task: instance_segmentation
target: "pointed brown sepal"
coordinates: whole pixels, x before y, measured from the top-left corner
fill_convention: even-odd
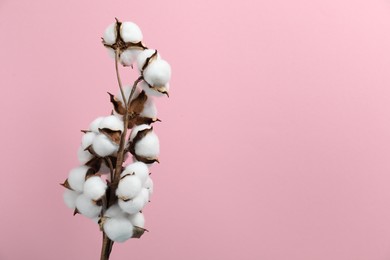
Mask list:
[[[63,182],[65,183],[59,184],[62,186],[70,190],[73,190],[70,186],[68,182],[68,179],[67,179]]]
[[[143,72],[151,62],[157,58],[157,54],[158,52],[156,49],[155,51],[151,56],[147,58],[141,70],[141,72]]]
[[[80,214],[80,213],[76,207],[73,213],[73,216],[77,215],[75,214]]]
[[[141,236],[146,232],[144,231],[149,232],[148,230],[137,226],[134,226],[133,230],[133,234],[132,238],[141,238]]]
[[[118,100],[114,95],[109,92],[106,93],[108,93],[110,97],[110,101],[113,105],[115,112],[116,112],[121,115],[124,115],[126,110],[121,101]]]
[[[129,141],[129,150],[132,155],[136,156],[135,150],[135,146],[137,142],[138,142],[143,138],[150,132],[153,131],[153,127],[151,127],[137,132],[136,136],[134,138],[130,143]]]
[[[91,132],[90,130],[81,130],[81,132],[85,134]]]
[[[110,140],[116,144],[120,145],[121,134],[122,136],[122,131],[116,131],[106,128],[102,128],[104,129],[99,128],[99,132],[107,136]]]
[[[147,101],[148,97],[145,92],[146,91],[141,91],[137,97],[131,101],[130,105],[128,109],[129,109],[129,113],[131,113],[139,115],[143,111],[145,102]]]

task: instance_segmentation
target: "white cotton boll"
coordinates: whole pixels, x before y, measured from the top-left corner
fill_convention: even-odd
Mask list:
[[[83,192],[83,187],[85,180],[85,178],[87,173],[90,168],[84,165],[71,169],[73,170],[70,170],[68,178],[68,183],[73,190],[79,192]]]
[[[134,162],[134,163],[127,165],[123,172],[122,171],[121,176],[125,176],[127,174],[133,174],[138,177],[141,181],[141,185],[145,185],[144,184],[149,176],[149,169],[145,163],[141,162]]]
[[[110,208],[109,208],[105,211],[104,216],[108,218],[123,217],[125,217],[127,213],[126,213],[120,208],[118,204],[113,204],[115,205],[110,206]]]
[[[107,188],[107,186],[106,182],[102,180],[99,176],[92,176],[87,179],[84,184],[83,191],[84,195],[93,200],[98,200],[104,196]]]
[[[147,189],[142,189],[140,193],[134,198],[128,201],[124,201],[120,199],[118,200],[118,204],[122,209],[124,211],[130,214],[134,214],[138,212],[143,209],[148,202],[149,200],[149,193]]]
[[[79,162],[82,164],[84,164],[91,160],[93,157],[93,155],[88,151],[84,150],[84,149],[81,144],[78,149],[77,155],[78,157]]]
[[[148,158],[157,158],[159,154],[160,150],[159,141],[158,137],[153,131],[151,132],[150,132],[135,144],[135,153],[139,156],[145,157]]]
[[[143,35],[139,27],[135,23],[131,22],[122,22],[120,29],[120,35],[124,42],[128,42],[137,43],[143,40]]]
[[[94,140],[92,144],[92,147],[96,154],[100,156],[101,157],[105,157],[113,154],[118,151],[119,146],[111,141],[106,135],[102,134],[98,134]]]
[[[109,57],[112,57],[110,58],[115,59],[116,54],[114,50],[115,49],[109,48],[107,48],[107,50]]]
[[[159,97],[165,96],[166,94],[160,92],[150,87],[147,82],[143,81],[138,85],[145,91],[145,92],[148,96],[152,96]],[[169,88],[170,86],[168,82],[164,87],[166,92],[169,92]]]
[[[83,194],[82,194],[77,198],[76,203],[76,207],[79,213],[89,218],[94,218],[98,217],[101,211],[102,206],[97,206],[92,200],[85,195]]]
[[[128,175],[119,181],[119,183],[116,192],[117,197],[126,200],[134,198],[135,196],[139,194],[142,188],[142,183],[139,177],[135,175]]]
[[[105,117],[99,117],[97,118],[91,122],[90,127],[89,125],[89,130],[95,132],[95,133],[99,133],[99,126],[101,122],[104,118]]]
[[[153,100],[151,97],[148,97],[147,101],[145,102],[143,111],[141,112],[140,116],[150,118],[157,118],[157,109]]]
[[[116,34],[117,36],[116,27],[116,22],[115,22],[111,24],[110,24],[105,30],[104,34],[103,39],[105,43],[110,45],[115,43],[116,41]]]
[[[92,132],[89,132],[85,133],[82,137],[81,143],[81,147],[84,149],[88,148],[88,147],[93,144],[92,143],[95,137],[96,137],[96,133]]]
[[[130,141],[132,141],[134,139],[138,132],[146,129],[150,129],[151,127],[152,126],[145,124],[141,124],[143,125],[140,125],[133,127],[130,135]]]
[[[154,186],[153,181],[150,177],[151,176],[149,176],[146,181],[144,185],[144,189],[145,187],[148,191],[149,193],[149,199],[152,195],[154,190]]]
[[[136,61],[137,57],[142,51],[141,49],[130,49],[123,51],[120,55],[120,59],[119,59],[121,64],[126,66],[130,66],[132,64]],[[115,51],[114,54],[115,56]]]
[[[104,226],[103,226],[105,234],[113,241],[116,242],[124,242],[133,236],[133,228],[134,228],[130,220],[126,218],[122,217],[118,217],[116,218],[109,218],[104,222]]]
[[[78,197],[81,193],[72,190],[66,189],[65,190],[63,194],[63,198],[65,203],[67,207],[71,209],[75,209],[76,205],[76,201]]]
[[[142,228],[144,228],[145,224],[145,221],[144,214],[140,212],[137,213],[129,215],[129,219],[133,225],[134,226]]]
[[[152,56],[155,52],[157,50],[151,49],[144,49],[137,57],[137,66],[139,71],[142,71],[142,69],[147,59],[148,58]],[[161,58],[160,54],[158,52],[157,55],[157,60]]]
[[[163,86],[168,83],[171,77],[171,68],[169,64],[169,63],[164,60],[163,61],[162,59],[151,62],[144,71],[143,75],[146,82],[153,86]]]
[[[106,128],[115,131],[119,131],[123,132],[124,128],[124,124],[123,121],[116,116],[114,115],[109,115],[111,116],[104,117],[102,121],[101,121],[99,125],[99,129],[103,129]]]

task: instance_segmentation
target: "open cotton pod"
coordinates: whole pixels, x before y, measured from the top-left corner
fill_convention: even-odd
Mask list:
[[[131,22],[121,22],[117,20],[108,26],[105,31],[103,37],[103,44],[108,48],[110,55],[115,57],[115,50],[118,50],[119,58],[120,63],[125,66],[130,66],[136,60],[138,55],[146,48],[142,43],[143,35],[139,27],[135,23]],[[111,54],[114,53],[114,55]]]
[[[158,136],[154,132],[152,126],[144,124],[145,125],[140,125],[133,128],[130,137],[129,150],[137,160],[146,163],[152,163],[158,161],[158,157],[160,149]]]
[[[87,217],[92,219],[98,217],[101,211],[102,207],[102,206],[97,205],[95,201],[91,200],[90,198],[83,194],[81,194],[77,199],[75,204],[77,211],[77,213],[79,213]]]
[[[141,185],[144,185],[147,179],[148,177],[149,179],[149,169],[145,163],[141,162],[133,162],[125,167],[124,171],[121,173],[121,177],[123,177],[129,175],[134,175],[140,179],[141,183]]]
[[[97,135],[92,144],[92,148],[95,153],[100,157],[104,157],[112,155],[118,151],[119,145],[111,140],[108,136],[102,133]]]
[[[64,203],[65,203],[67,207],[71,209],[75,209],[76,205],[76,201],[78,197],[81,193],[79,192],[74,191],[69,189],[65,189],[64,193],[63,194]]]
[[[89,198],[95,201],[99,200],[105,195],[107,187],[107,185],[105,181],[103,181],[101,177],[97,175],[95,175],[87,178],[83,186],[83,194]]]
[[[112,241],[117,242],[124,242],[129,239],[133,236],[133,231],[134,227],[130,220],[128,218],[124,217],[111,217],[113,218],[108,218],[104,221],[103,228],[105,233]]]
[[[149,201],[149,193],[147,189],[143,188],[142,188],[141,192],[135,197],[133,199],[125,201],[121,199],[118,199],[118,204],[121,209],[126,212],[130,214],[134,214],[142,210]]]
[[[90,175],[94,173],[94,171],[90,168],[87,166],[83,165],[72,169],[69,173],[68,180],[67,178],[67,182],[69,185],[70,189],[71,189],[78,192],[83,192],[83,188],[87,175]]]
[[[146,67],[147,67],[149,63],[153,62],[155,60],[161,59],[161,57],[157,50],[153,49],[144,49],[137,57],[137,65],[139,72],[141,72],[142,73],[145,68]]]
[[[126,201],[132,199],[139,194],[142,188],[142,184],[141,179],[137,176],[133,174],[127,174],[123,176],[122,176],[119,182],[118,186],[116,190],[116,194],[118,198]]]

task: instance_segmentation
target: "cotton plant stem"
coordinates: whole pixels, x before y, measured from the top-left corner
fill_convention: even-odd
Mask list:
[[[125,114],[123,115],[124,127],[123,133],[122,133],[119,146],[117,155],[117,159],[114,173],[111,179],[111,184],[109,198],[107,201],[107,209],[114,203],[115,199],[115,191],[120,179],[120,175],[122,171],[122,167],[124,158],[124,153],[126,142],[128,123],[129,117],[128,112],[129,114],[128,108],[130,107],[131,101],[138,83],[144,79],[141,75],[134,83],[128,100],[126,100],[122,86],[120,75],[118,67],[119,54],[118,50],[116,51],[115,64],[116,72],[118,83],[124,103],[125,107]],[[108,238],[103,230],[103,238],[101,254],[101,260],[108,260],[113,246],[114,242]]]

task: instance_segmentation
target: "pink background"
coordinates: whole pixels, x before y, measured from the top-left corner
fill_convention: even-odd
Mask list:
[[[101,236],[96,225],[82,216],[73,217],[62,201],[62,189],[58,184],[66,178],[69,170],[77,165],[76,151],[84,128],[97,116],[108,114],[111,108],[106,91],[117,92],[114,64],[99,41],[105,28],[115,17],[136,22],[142,28],[146,45],[157,48],[172,65],[171,98],[158,100],[160,123],[155,128],[161,139],[161,164],[154,167],[152,171],[156,187],[153,201],[145,210],[149,232],[143,238],[114,246],[112,259],[299,260],[383,260],[390,258],[390,0],[310,0],[150,1],[22,1],[0,0],[0,27],[1,145],[2,179],[0,183],[0,259],[99,259]],[[126,83],[135,78],[128,72],[124,77]]]

